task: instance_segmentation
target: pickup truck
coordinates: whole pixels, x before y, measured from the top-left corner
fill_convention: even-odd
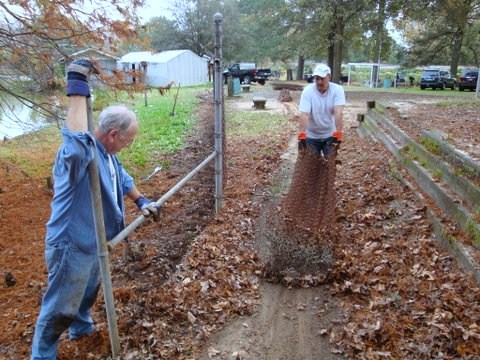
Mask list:
[[[271,69],[257,69],[255,63],[236,63],[231,66],[223,71],[223,77],[226,84],[228,77],[239,78],[241,83],[248,84],[252,82],[257,82],[262,85],[265,83],[272,74]]]

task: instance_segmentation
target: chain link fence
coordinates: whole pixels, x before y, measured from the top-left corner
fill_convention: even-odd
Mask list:
[[[289,284],[314,285],[325,282],[333,262],[332,242],[335,234],[330,231],[334,219],[336,202],[335,183],[337,150],[333,146],[332,151],[327,159],[310,149],[300,151],[295,167],[289,191],[279,205],[269,210],[265,226],[265,235],[269,245],[266,262],[266,274],[268,278]]]

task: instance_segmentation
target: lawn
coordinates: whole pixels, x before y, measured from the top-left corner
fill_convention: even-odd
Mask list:
[[[183,147],[184,136],[196,122],[195,109],[199,101],[196,95],[201,91],[211,88],[210,84],[205,86],[180,88],[177,95],[177,88],[162,96],[158,93],[152,92],[147,93],[147,106],[145,106],[145,93],[129,96],[125,93],[95,93],[93,97],[93,105],[95,110],[94,119],[98,117],[99,110],[111,104],[120,103],[127,105],[135,111],[140,124],[139,130],[135,142],[128,148],[122,150],[118,155],[125,166],[133,175],[157,162],[162,155],[172,153]],[[56,151],[61,141],[60,132],[58,126],[52,125],[38,131],[17,137],[12,140],[0,144],[0,158],[8,161],[9,165],[17,168],[30,176],[46,177],[50,175]]]

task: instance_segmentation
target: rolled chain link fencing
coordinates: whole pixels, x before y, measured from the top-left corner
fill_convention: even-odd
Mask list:
[[[336,147],[332,147],[332,151],[327,159],[310,149],[299,151],[289,191],[279,205],[270,209],[266,219],[265,230],[265,236],[269,246],[266,262],[266,276],[273,280],[282,282],[313,285],[325,282],[333,262],[332,240],[335,235],[331,230],[333,224],[336,201],[336,195],[334,186],[336,173],[336,161],[337,151]]]

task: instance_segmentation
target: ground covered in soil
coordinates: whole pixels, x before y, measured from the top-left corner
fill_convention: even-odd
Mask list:
[[[438,96],[381,93],[347,92],[345,139],[337,157],[336,192],[334,263],[327,281],[321,287],[309,288],[309,278],[302,283],[304,288],[287,287],[263,281],[262,240],[262,215],[270,205],[286,194],[295,161],[296,105],[300,92],[292,91],[293,103],[277,102],[279,92],[265,87],[253,87],[253,93],[226,100],[226,107],[235,111],[252,111],[250,96],[261,95],[268,98],[265,116],[281,112],[285,117],[283,131],[274,134],[252,133],[227,137],[226,180],[222,212],[214,215],[213,164],[194,178],[162,208],[160,223],[146,223],[111,253],[111,267],[123,359],[309,359],[350,358],[375,359],[476,359],[480,357],[480,290],[478,284],[460,270],[454,259],[436,242],[425,214],[425,205],[391,172],[393,159],[386,148],[357,135],[356,113],[366,112],[366,102],[381,99],[400,105],[419,128],[436,128],[450,134],[474,156],[478,143],[480,104],[470,105],[464,109],[456,106],[437,108]],[[28,359],[34,326],[46,280],[43,252],[44,232],[51,196],[44,179],[35,178],[7,159],[0,161],[0,309],[0,359]],[[213,100],[203,93],[203,101],[198,111],[199,124],[189,137],[185,149],[169,158],[172,168],[160,171],[148,181],[138,181],[139,188],[150,198],[159,198],[211,153],[213,136]],[[58,359],[103,359],[108,357],[110,348],[107,323],[100,298],[94,309],[95,333],[76,341],[61,338]],[[127,218],[132,221],[139,214],[131,203],[127,210]],[[38,157],[54,157],[55,148],[46,148]],[[413,136],[418,131],[408,126]]]

